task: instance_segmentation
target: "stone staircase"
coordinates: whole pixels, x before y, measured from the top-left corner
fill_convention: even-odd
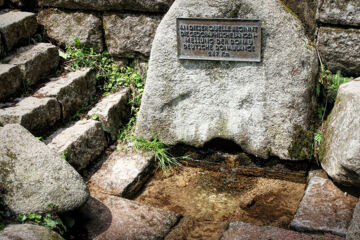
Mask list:
[[[74,122],[71,118],[83,105],[96,96],[96,73],[90,69],[81,69],[74,72],[63,73],[55,77],[54,73],[59,64],[58,48],[50,43],[39,43],[24,46],[36,32],[37,28],[36,15],[32,13],[17,11],[4,11],[0,16],[1,49],[0,80],[0,127],[9,124],[20,124],[35,136],[46,137],[42,140],[51,149],[64,158],[80,173],[90,165],[95,162],[109,145],[116,140],[119,128],[129,119],[130,110],[127,103],[130,96],[130,89],[126,88],[104,97],[80,120]],[[98,236],[102,227],[109,222],[101,221],[105,224],[99,224],[99,216],[106,218],[108,212],[99,207],[98,202],[105,204],[112,213],[111,231],[107,231],[101,235],[115,234],[122,234],[132,236],[164,237],[178,220],[180,216],[174,213],[144,205],[122,198],[138,190],[149,176],[148,172],[154,165],[151,153],[144,154],[116,151],[106,159],[101,169],[89,183],[91,197],[82,210],[84,215],[91,221],[86,225],[91,236]],[[118,184],[119,195],[96,186],[107,186],[111,189],[111,184]],[[110,179],[101,174],[106,173],[116,166]],[[25,95],[24,90],[30,89]]]

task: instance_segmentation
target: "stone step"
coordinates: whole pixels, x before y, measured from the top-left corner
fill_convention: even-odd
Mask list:
[[[32,36],[36,31],[38,26],[36,18],[36,14],[28,12],[10,11],[11,12],[4,13],[0,15],[0,31],[2,35],[3,40],[7,50],[9,51],[13,49],[21,40],[26,39]]]
[[[0,64],[0,102],[6,100],[7,98],[15,93],[21,88],[23,77],[19,67],[15,65],[7,64]]]
[[[88,113],[88,117],[92,118],[93,117],[97,118],[102,124],[104,130],[110,134],[113,141],[117,139],[118,131],[125,123],[129,118],[130,111],[128,103],[129,98],[130,94],[130,88],[126,88],[115,93],[109,95],[105,97],[92,109]]]
[[[4,59],[5,62],[11,64],[18,65],[21,69],[24,75],[24,79],[27,85],[32,86],[36,84],[40,79],[45,77],[57,68],[59,61],[59,56],[57,47],[51,44],[47,43],[37,43],[39,44],[23,47],[18,49],[15,54]]]
[[[92,70],[88,68],[84,69],[78,70],[77,71],[68,73],[64,76],[52,79],[43,87],[33,94],[36,97],[55,97],[61,105],[62,109],[63,120],[67,120],[85,103],[95,94],[96,90],[96,73]]]
[[[330,233],[345,237],[353,215],[353,212],[358,200],[357,198],[344,192],[333,184],[331,180],[321,177],[315,176],[310,179],[304,196],[290,225],[292,229],[303,232],[319,232]]]
[[[67,128],[58,130],[45,141],[48,145],[51,148],[59,154],[65,156],[66,160],[74,167],[78,170],[85,168],[89,163],[97,158],[103,151],[107,145],[107,141],[103,129],[102,131],[101,123],[93,120],[80,120],[73,125]]]
[[[112,153],[97,172],[90,178],[89,183],[92,189],[95,189],[104,193],[124,197],[130,198],[140,189],[150,176],[154,165],[153,154],[148,152],[140,153],[128,148],[127,150],[116,151]]]
[[[87,220],[82,223],[87,230],[89,239],[162,239],[170,230],[172,226],[176,224],[180,216],[177,214],[164,210],[140,204],[140,203],[122,198],[94,191],[90,189],[90,193],[91,197],[81,211],[83,218]]]
[[[240,240],[271,240],[269,239],[278,240],[338,240],[344,240],[344,238],[337,236],[329,234],[321,235],[309,235],[292,231],[287,230],[269,226],[261,226],[253,225],[249,223],[239,222],[234,222],[229,224],[229,228],[222,236],[221,240],[235,240],[233,239]]]
[[[28,97],[23,99],[17,103],[13,106],[6,108],[0,109],[0,124],[5,125],[15,123],[20,124],[34,134],[41,134],[54,125],[61,117],[61,110],[60,105],[55,98],[42,98]]]

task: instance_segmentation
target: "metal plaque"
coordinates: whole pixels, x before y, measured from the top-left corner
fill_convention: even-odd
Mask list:
[[[177,30],[178,52],[178,58],[181,59],[205,60],[255,62],[261,62],[261,22],[257,20],[231,19],[211,19],[189,18],[177,18]]]

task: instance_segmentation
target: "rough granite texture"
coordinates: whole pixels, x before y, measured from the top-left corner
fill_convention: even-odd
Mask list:
[[[62,111],[62,115],[63,119],[69,119],[76,111],[80,109],[83,104],[87,103],[90,98],[95,94],[96,90],[96,72],[88,68],[68,73],[64,76],[53,79],[40,89],[33,95],[36,97],[55,97],[60,104],[61,102]]]
[[[85,168],[90,162],[94,160],[100,155],[107,145],[106,138],[101,126],[101,123],[93,120],[80,120],[70,127],[65,129],[60,129],[51,136],[50,136],[48,140],[49,142],[48,146],[60,155],[65,154],[67,161],[78,170]]]
[[[346,240],[359,240],[360,238],[360,202],[358,202],[355,208],[353,216],[349,227],[347,231]]]
[[[98,117],[98,119],[102,124],[104,130],[110,134],[113,141],[117,140],[117,135],[120,128],[125,124],[128,119],[130,114],[130,110],[128,105],[128,101],[130,96],[130,88],[126,88],[115,93],[109,95],[105,97],[93,108],[87,113],[88,117],[93,118]]]
[[[58,67],[59,60],[58,49],[57,47],[51,44],[47,43],[37,43],[39,44],[27,46],[19,49],[14,55],[8,57],[7,59],[10,59],[8,63],[11,64],[18,65],[24,74],[24,78],[27,82],[27,84],[31,86],[37,83],[38,81],[47,76]]]
[[[88,190],[81,176],[64,160],[43,143],[37,139],[24,128],[17,124],[9,124],[0,129],[0,181],[5,187],[8,192],[4,196],[5,203],[16,213],[45,213],[53,210],[48,208],[48,204],[54,204],[58,212],[71,211],[83,205],[87,200],[89,196]]]
[[[101,11],[105,11],[107,10],[114,11],[121,10],[119,11],[129,10],[133,11],[156,12],[166,12],[174,1],[175,0],[98,0],[94,1],[84,0],[38,0],[39,6],[46,6],[73,9],[85,9]]]
[[[0,31],[3,38],[8,51],[18,44],[20,40],[27,39],[30,37],[36,32],[38,25],[37,26],[36,16],[34,13],[26,12],[15,11],[11,11],[6,13],[0,14]]]
[[[60,44],[64,45],[75,46],[74,38],[76,37],[80,39],[80,43],[88,47],[92,47],[96,51],[101,53],[104,49],[102,23],[101,17],[91,13],[73,12],[70,13],[58,10],[59,9],[45,9],[40,11],[37,17],[39,24],[43,25],[49,37],[53,39]]]
[[[343,75],[354,76],[356,77],[360,75],[360,29],[345,29],[337,28],[321,27],[318,32],[318,36],[317,45],[319,52],[323,62],[328,69],[335,73],[340,69]]]
[[[30,224],[14,224],[8,226],[2,231],[0,233],[0,239],[3,240],[64,240],[59,234],[55,232],[50,230],[46,227]]]
[[[122,198],[97,192],[91,190],[91,196],[87,203],[82,209],[82,213],[87,221],[83,223],[88,231],[88,235],[90,239],[104,240],[111,239],[134,239],[138,240],[161,239],[170,231],[171,227],[176,224],[180,216],[177,214],[165,210],[159,209]]]
[[[333,180],[344,185],[352,185],[356,187],[360,187],[360,171],[359,167],[360,163],[360,132],[356,130],[360,128],[359,116],[360,110],[360,78],[341,85],[339,88],[336,103],[324,127],[323,137],[324,141],[320,147],[320,159],[322,167]]]
[[[329,234],[321,235],[309,235],[279,228],[270,226],[259,226],[248,223],[242,222],[231,222],[229,226],[228,230],[223,233],[221,240],[345,240],[341,237]]]
[[[105,40],[110,54],[114,56],[123,57],[135,57],[139,55],[149,56],[153,39],[157,28],[160,22],[161,18],[160,16],[150,16],[134,14],[110,14],[108,15],[104,15],[103,19],[105,34]]]
[[[316,52],[305,36],[301,22],[286,10],[285,6],[277,0],[235,0],[205,0],[200,2],[196,0],[177,0],[172,6],[159,25],[152,47],[146,83],[136,127],[136,136],[149,139],[156,135],[166,144],[183,143],[199,147],[216,137],[231,140],[240,145],[244,151],[266,159],[271,155],[286,159],[296,160],[303,159],[302,154],[290,156],[288,148],[295,147],[305,152],[312,152],[295,141],[300,137],[295,133],[307,130],[314,105],[314,87],[318,66]],[[177,56],[176,17],[187,17],[227,18],[237,14],[238,17],[245,18],[261,19],[263,28],[263,46],[262,63],[179,60]]]
[[[0,101],[5,101],[10,96],[17,92],[21,87],[23,77],[22,72],[21,72],[19,67],[15,65],[7,64],[0,64]]]
[[[332,24],[346,25],[355,26],[360,26],[360,0],[319,0],[316,18],[319,21],[323,23]]]
[[[19,102],[14,106],[2,109],[0,109],[0,123],[3,125],[15,123],[20,124],[31,132],[37,134],[43,133],[60,120],[61,116],[61,109],[59,104],[55,98],[43,98],[27,97]]]
[[[301,232],[319,232],[330,233],[345,237],[348,228],[353,214],[354,209],[358,199],[350,194],[346,194],[332,183],[331,180],[315,176],[316,177],[311,178],[309,182],[304,196],[290,225],[291,228]]]
[[[108,158],[97,172],[93,175],[89,181],[90,188],[109,194],[124,197],[133,195],[143,184],[147,179],[150,170],[154,164],[152,159],[153,155],[152,153],[140,153],[130,150],[128,151],[116,151],[108,157]]]

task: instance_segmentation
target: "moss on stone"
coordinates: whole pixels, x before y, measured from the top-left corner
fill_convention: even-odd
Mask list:
[[[330,120],[333,113],[333,111],[327,118],[327,119],[323,125],[322,127],[323,131],[322,143],[320,144],[319,149],[318,157],[320,162],[323,164],[326,162],[326,158],[325,157],[329,147],[330,142],[329,144],[328,139],[329,141],[331,134],[332,136],[332,131],[329,127]],[[336,101],[340,101],[339,96],[336,100]]]
[[[291,159],[296,160],[309,160],[313,158],[313,142],[314,132],[311,130],[304,130],[301,126],[297,125],[295,127],[295,133],[293,137],[293,139],[289,148],[288,149],[289,155]]]
[[[298,20],[299,20],[301,24],[302,22],[299,16],[288,7],[283,0],[279,0],[279,2],[283,5],[285,10],[288,12]]]

